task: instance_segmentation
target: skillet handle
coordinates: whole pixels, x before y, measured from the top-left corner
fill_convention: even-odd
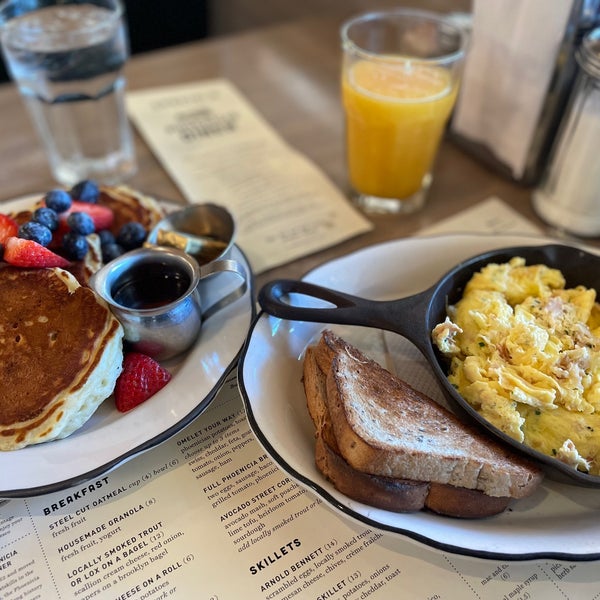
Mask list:
[[[281,279],[270,282],[263,286],[258,295],[259,304],[265,312],[273,316],[289,320],[366,326],[396,332],[406,337],[422,349],[425,335],[421,325],[424,321],[421,312],[422,303],[418,295],[399,300],[385,301],[374,301],[313,284],[300,280]],[[298,294],[326,301],[334,305],[334,308],[328,307],[321,308],[293,306],[282,299],[290,294]]]

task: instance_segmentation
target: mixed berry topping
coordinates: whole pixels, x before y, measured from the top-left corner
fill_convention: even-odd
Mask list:
[[[49,245],[52,240],[52,231],[47,227],[34,221],[30,221],[19,226],[17,237],[28,240],[32,240],[45,247]]]
[[[48,192],[45,196],[45,206],[53,210],[57,213],[63,213],[71,207],[72,198],[69,193],[61,189],[55,189]]]
[[[116,243],[116,240],[114,235],[111,231],[107,229],[103,229],[98,232],[98,236],[100,241],[100,244],[103,245],[111,243]]]
[[[65,221],[71,232],[85,236],[95,232],[96,228],[95,224],[92,218],[89,214],[82,212],[71,212]]]
[[[85,180],[78,183],[69,191],[54,188],[45,194],[43,205],[35,210],[28,221],[19,225],[7,215],[0,215],[0,253],[10,237],[26,240],[58,256],[72,261],[81,260],[86,256],[89,248],[88,235],[95,233],[99,235],[103,262],[107,263],[127,251],[142,246],[147,236],[147,231],[140,222],[126,222],[115,235],[111,230],[114,222],[114,214],[111,208],[99,203],[100,191],[98,184],[91,180]],[[9,259],[4,255],[5,262],[17,261],[21,266],[46,266],[48,261],[60,262],[44,253],[43,264],[24,264],[29,260],[33,260],[41,252],[30,244],[13,244],[13,251],[8,253]],[[23,253],[23,257],[15,257],[19,252]]]
[[[142,245],[146,238],[147,233],[145,229],[140,223],[132,221],[123,225],[118,233],[116,237],[116,242],[121,246],[127,250],[131,250],[139,247]]]
[[[82,260],[87,254],[89,247],[88,241],[85,236],[73,231],[69,231],[64,234],[62,242],[62,246],[65,253],[71,260]]]
[[[36,222],[47,227],[51,232],[57,231],[59,224],[58,213],[54,210],[50,208],[44,206],[39,208],[35,210],[32,216],[32,221]]]
[[[122,246],[121,246],[115,242],[109,243],[101,245],[101,249],[103,260],[106,263],[122,255],[125,251]]]
[[[58,267],[65,268],[69,265],[69,261],[65,258],[53,252],[49,249],[32,240],[12,236],[7,239],[4,246],[4,260],[8,263],[14,266],[25,267]]]
[[[82,202],[91,203],[97,203],[100,195],[100,191],[97,182],[90,180],[84,180],[74,185],[70,192],[71,197]]]

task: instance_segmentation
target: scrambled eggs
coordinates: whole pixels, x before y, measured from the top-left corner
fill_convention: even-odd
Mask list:
[[[600,475],[600,306],[596,301],[596,291],[581,286],[566,290],[562,272],[543,265],[526,266],[523,258],[516,257],[504,264],[490,264],[474,275],[467,285],[462,299],[454,306],[449,307],[446,321],[436,326],[432,333],[433,340],[442,353],[451,359],[449,379],[459,392],[482,416],[511,437],[543,453],[554,457],[580,470],[596,475]]]

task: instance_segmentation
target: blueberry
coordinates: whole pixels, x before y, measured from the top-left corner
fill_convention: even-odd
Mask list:
[[[56,231],[59,225],[59,220],[58,215],[55,210],[45,207],[40,207],[33,212],[32,220],[45,226],[52,232]]]
[[[48,246],[52,239],[52,233],[48,227],[34,221],[29,221],[21,225],[18,230],[18,237],[25,239],[32,240],[44,246]]]
[[[83,180],[75,185],[70,191],[72,198],[82,202],[93,203],[97,203],[100,193],[99,188],[96,182],[92,180]]]
[[[103,245],[116,242],[114,234],[109,230],[107,229],[103,229],[97,233],[100,239],[100,244]]]
[[[71,231],[85,236],[94,232],[95,228],[93,219],[86,213],[80,212],[74,212],[69,214],[66,221]]]
[[[84,258],[88,250],[88,242],[84,235],[79,234],[69,230],[63,237],[62,245],[65,252],[70,260],[80,260]]]
[[[102,256],[103,261],[105,264],[116,258],[120,256],[125,252],[124,248],[115,242],[110,242],[101,246]]]
[[[67,210],[71,207],[72,199],[67,191],[60,189],[55,189],[48,192],[45,196],[45,203],[47,207],[58,213],[61,213]]]
[[[147,234],[145,228],[138,222],[132,221],[123,225],[119,231],[116,238],[118,244],[127,250],[135,249],[141,246],[145,240]]]

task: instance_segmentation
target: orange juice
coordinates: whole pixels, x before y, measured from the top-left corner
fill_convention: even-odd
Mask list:
[[[346,138],[350,181],[355,190],[363,194],[385,198],[404,199],[420,190],[425,176],[429,173],[446,123],[455,101],[457,86],[452,84],[450,73],[446,69],[420,64],[407,65],[372,62],[360,60],[343,71],[342,94],[346,117]]]

